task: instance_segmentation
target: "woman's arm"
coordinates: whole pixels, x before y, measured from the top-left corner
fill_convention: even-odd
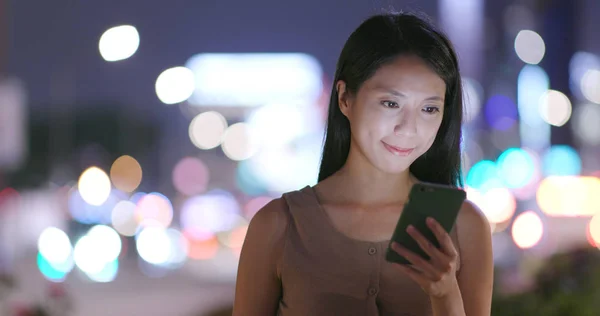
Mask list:
[[[276,315],[281,293],[281,285],[278,268],[285,241],[285,234],[289,220],[286,211],[287,205],[283,199],[277,199],[272,201],[256,213],[250,222],[240,257],[237,275],[233,312],[233,316],[265,316]]]
[[[491,314],[491,307],[493,284],[493,258],[490,225],[485,216],[475,205],[468,201],[463,204],[457,223],[458,242],[459,248],[461,267],[457,278],[466,316],[487,316]]]

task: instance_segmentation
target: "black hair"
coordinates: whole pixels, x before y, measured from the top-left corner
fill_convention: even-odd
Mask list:
[[[410,166],[410,172],[421,181],[457,186],[462,186],[461,169],[461,153],[460,149],[463,108],[462,84],[456,54],[450,40],[430,22],[413,14],[403,13],[388,13],[373,16],[364,21],[348,38],[338,59],[329,106],[325,139],[318,178],[319,182],[337,172],[346,162],[350,147],[350,124],[339,108],[336,84],[341,80],[345,82],[347,91],[352,94],[356,94],[363,83],[371,77],[382,66],[392,62],[399,56],[408,55],[418,56],[434,70],[446,84],[445,101],[442,122],[431,148]]]

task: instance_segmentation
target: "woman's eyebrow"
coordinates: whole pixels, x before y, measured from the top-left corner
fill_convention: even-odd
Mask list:
[[[381,91],[392,94],[393,95],[399,97],[406,97],[406,95],[394,89],[386,87],[380,86],[376,86],[378,87],[373,88],[373,90]],[[439,101],[443,102],[444,101],[443,98],[442,98],[438,96],[432,96],[425,99],[427,101]]]

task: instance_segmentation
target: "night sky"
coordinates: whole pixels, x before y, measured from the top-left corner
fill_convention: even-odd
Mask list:
[[[431,15],[436,13],[437,1],[345,0],[327,0],[280,1],[270,0],[244,1],[221,0],[185,1],[12,1],[10,13],[10,41],[8,72],[24,80],[28,89],[33,115],[45,113],[51,104],[77,101],[78,106],[108,99],[119,100],[139,109],[159,113],[166,108],[156,97],[153,86],[157,77],[164,69],[184,64],[191,55],[203,52],[303,52],[314,55],[322,64],[324,72],[331,77],[335,69],[335,62],[343,44],[352,30],[366,17],[392,7],[396,9],[417,9]],[[98,39],[107,28],[123,24],[133,24],[140,32],[140,48],[130,59],[114,63],[105,63],[98,51]]]

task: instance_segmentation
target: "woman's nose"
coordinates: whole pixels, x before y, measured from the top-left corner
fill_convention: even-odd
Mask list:
[[[407,113],[410,111],[406,111],[398,123],[394,128],[394,134],[400,136],[412,136],[416,135],[416,117],[411,113]]]

